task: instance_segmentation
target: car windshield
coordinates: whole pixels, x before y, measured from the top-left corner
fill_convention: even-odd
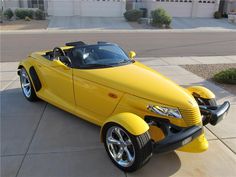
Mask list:
[[[121,48],[116,45],[108,44],[103,45],[97,44],[99,45],[92,45],[80,47],[76,47],[72,52],[73,61],[76,63],[74,67],[83,68],[99,68],[110,67],[128,64],[132,62],[126,54]]]

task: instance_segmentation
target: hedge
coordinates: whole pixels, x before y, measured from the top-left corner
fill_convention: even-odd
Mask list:
[[[169,27],[172,21],[172,17],[162,8],[159,8],[151,12],[152,20],[152,24],[155,26],[163,27],[164,24],[167,27]]]
[[[225,70],[218,73],[214,75],[214,78],[213,78],[216,82],[228,84],[236,84],[236,68],[232,68]]]
[[[16,17],[20,19],[25,19],[27,17],[31,18],[32,19],[33,19],[34,11],[30,9],[16,9],[15,12]]]
[[[128,21],[138,21],[138,19],[140,19],[142,17],[143,13],[141,10],[129,10],[125,12],[124,15],[125,19]]]

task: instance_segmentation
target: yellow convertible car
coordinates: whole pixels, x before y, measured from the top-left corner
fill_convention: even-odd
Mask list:
[[[101,139],[111,160],[116,166],[122,170],[130,172],[137,170],[149,161],[153,153],[161,153],[176,150],[188,152],[200,152],[205,151],[208,147],[208,143],[205,137],[203,126],[207,124],[215,125],[225,117],[230,107],[230,103],[226,102],[221,105],[216,105],[215,96],[209,89],[199,86],[194,86],[186,88],[181,87],[162,75],[158,72],[134,60],[135,52],[131,51],[128,56],[117,44],[102,42],[89,45],[79,41],[67,43],[64,47],[56,47],[52,50],[33,53],[24,60],[20,62],[18,69],[23,94],[27,100],[34,101],[41,99],[90,122],[101,126]]]

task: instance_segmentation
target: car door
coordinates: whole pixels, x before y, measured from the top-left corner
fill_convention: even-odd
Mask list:
[[[60,65],[55,65],[52,60],[44,59],[40,59],[42,60],[38,60],[37,65],[38,70],[43,87],[42,91],[40,94],[41,97],[51,103],[63,109],[73,113],[75,104],[73,87],[72,72],[72,68],[66,66]]]
[[[81,111],[84,117],[88,116],[91,122],[92,121],[100,125],[101,124],[106,120],[106,118],[112,114],[123,95],[123,93],[121,92],[106,86],[100,84],[90,80],[86,78],[87,73],[88,74],[86,70],[74,69],[73,68],[74,89],[75,95],[75,99],[77,111]]]

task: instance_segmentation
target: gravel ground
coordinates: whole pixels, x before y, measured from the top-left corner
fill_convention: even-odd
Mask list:
[[[191,72],[212,82],[213,82],[222,87],[226,90],[236,95],[236,85],[222,84],[216,82],[212,79],[215,74],[223,70],[230,68],[236,68],[236,64],[211,64],[207,65],[205,64],[199,64],[197,65],[182,65],[182,67]]]
[[[21,20],[13,20],[11,21],[5,21],[2,23],[0,23],[0,30],[24,30],[41,29],[47,29],[49,20],[33,20],[29,21]]]
[[[149,24],[141,23],[141,24],[137,22],[128,22],[130,26],[134,29],[162,29],[164,28],[159,28],[151,25]],[[168,28],[166,29],[170,29],[172,28]]]

